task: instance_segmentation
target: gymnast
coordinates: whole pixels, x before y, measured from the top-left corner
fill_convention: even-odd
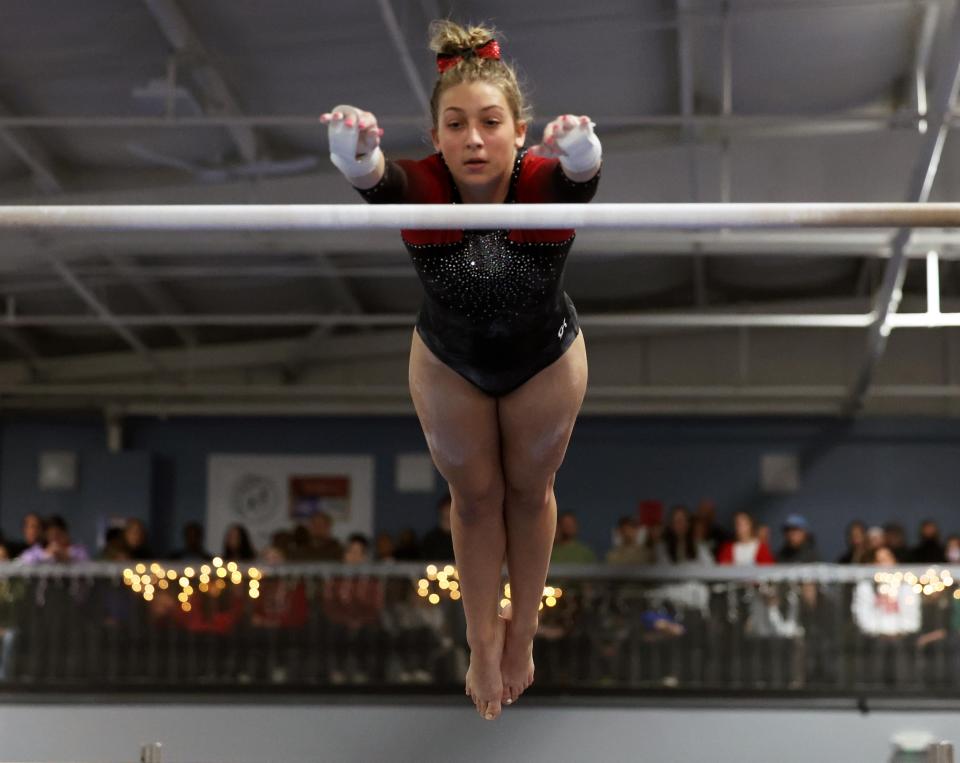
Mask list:
[[[553,486],[587,388],[587,364],[584,341],[572,302],[562,289],[564,264],[574,237],[574,230],[402,230],[402,237],[426,293],[412,337],[408,386],[434,463],[450,485],[452,534],[471,655],[464,688],[485,720],[496,719],[534,681],[533,641],[555,533],[557,508]],[[379,145],[383,132],[372,113],[343,104],[320,117],[328,127],[332,162],[368,202],[461,204],[587,202],[596,194],[602,151],[589,117],[564,115],[547,124],[541,144],[523,149],[530,115],[512,67],[502,60],[494,30],[484,26],[462,27],[447,20],[432,22],[430,47],[437,55],[438,78],[431,99],[433,155],[420,161],[386,161]],[[501,569],[505,557],[511,586],[511,605],[499,613]]]

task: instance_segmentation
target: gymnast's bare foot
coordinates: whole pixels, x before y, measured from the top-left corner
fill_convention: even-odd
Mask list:
[[[507,623],[506,634],[501,667],[503,689],[501,700],[504,705],[513,704],[522,693],[532,684],[534,679],[533,642],[537,626],[536,622],[527,627],[522,627],[512,621],[512,612],[509,603],[502,612],[502,617]]]
[[[488,720],[495,720],[501,714],[501,697],[503,690],[501,675],[501,660],[503,652],[505,635],[505,622],[498,617],[494,638],[491,643],[471,647],[470,665],[466,675],[465,692],[472,700],[481,716]]]

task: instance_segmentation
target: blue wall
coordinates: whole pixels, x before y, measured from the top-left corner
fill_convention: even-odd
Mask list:
[[[938,518],[946,532],[960,531],[960,424],[944,420],[871,420],[849,426],[830,420],[732,419],[661,419],[582,417],[556,485],[560,507],[578,513],[583,539],[601,553],[609,546],[610,529],[620,515],[632,512],[643,497],[694,504],[705,496],[716,499],[722,518],[744,506],[775,528],[788,512],[806,513],[817,533],[821,550],[829,559],[840,553],[845,522],[856,516],[874,524],[900,518],[912,536],[922,516]],[[417,421],[411,417],[250,419],[224,418],[130,419],[125,424],[125,453],[108,455],[101,418],[59,420],[11,416],[0,420],[0,526],[6,535],[18,538],[20,517],[28,510],[65,515],[79,539],[92,546],[98,521],[110,516],[139,516],[149,519],[155,544],[162,550],[177,546],[182,523],[205,518],[207,455],[211,453],[373,454],[376,465],[376,529],[394,532],[407,525],[421,533],[433,525],[435,496],[394,491],[394,454],[426,450]],[[796,452],[805,466],[799,493],[784,497],[766,497],[758,494],[759,457],[766,452]],[[80,490],[63,493],[41,493],[36,487],[38,454],[45,449],[74,449],[80,456]],[[217,549],[218,538],[207,544]]]

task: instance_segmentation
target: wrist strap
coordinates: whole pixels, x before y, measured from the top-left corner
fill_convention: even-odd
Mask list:
[[[373,150],[362,156],[351,161],[350,159],[335,153],[330,153],[330,160],[346,178],[356,178],[368,175],[374,171],[378,165],[379,159],[382,154],[380,147],[376,146]]]

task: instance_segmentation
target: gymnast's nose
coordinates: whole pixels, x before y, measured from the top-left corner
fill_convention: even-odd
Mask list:
[[[473,125],[467,128],[467,147],[481,147],[483,144],[483,140],[480,129],[477,125]]]

